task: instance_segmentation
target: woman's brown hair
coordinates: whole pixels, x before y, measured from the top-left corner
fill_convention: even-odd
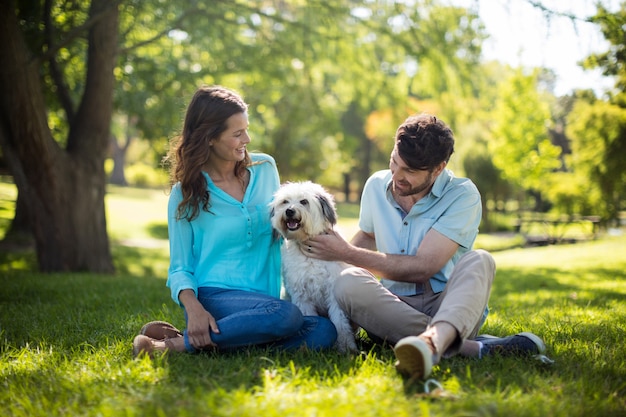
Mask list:
[[[202,174],[202,168],[207,163],[211,150],[210,141],[218,138],[227,128],[227,120],[235,114],[247,112],[248,106],[236,92],[220,86],[203,86],[196,91],[188,106],[183,125],[182,134],[173,139],[166,160],[170,167],[170,187],[180,182],[183,199],[177,208],[177,219],[185,218],[190,221],[199,215],[200,210],[209,211],[210,199],[206,180]],[[245,171],[251,162],[247,149],[245,159],[236,163],[235,170],[235,175],[243,181]]]

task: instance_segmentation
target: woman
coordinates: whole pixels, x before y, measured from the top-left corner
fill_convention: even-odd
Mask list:
[[[134,355],[166,350],[195,352],[207,349],[230,349],[254,345],[272,345],[286,350],[305,346],[311,349],[331,348],[336,338],[336,330],[328,319],[320,317],[304,317],[295,305],[280,298],[280,242],[273,236],[268,205],[280,182],[275,161],[268,154],[248,154],[247,147],[249,143],[247,105],[237,93],[219,86],[198,88],[188,107],[181,136],[174,142],[168,157],[171,163],[171,193],[168,206],[168,226],[170,246],[170,264],[167,283],[174,301],[184,308],[188,328],[182,333],[166,322],[152,322],[145,325],[133,343]]]

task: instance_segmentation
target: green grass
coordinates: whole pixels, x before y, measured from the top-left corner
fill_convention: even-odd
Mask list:
[[[168,194],[166,189],[144,189],[109,185],[105,199],[109,234],[112,239],[118,242],[146,242],[153,239],[167,240],[167,208]]]
[[[171,301],[166,286],[167,248],[162,231],[166,197],[161,190],[112,189],[106,201],[117,274],[42,274],[34,271],[32,252],[0,253],[0,409],[5,416],[436,416],[622,416],[626,414],[626,252],[626,235],[582,243],[494,252],[498,268],[490,303],[492,312],[483,330],[499,335],[531,330],[545,338],[553,366],[524,358],[492,358],[480,361],[457,357],[444,360],[431,375],[446,388],[442,396],[425,394],[423,384],[407,384],[393,370],[394,355],[388,347],[367,348],[362,355],[345,356],[332,352],[277,353],[255,348],[229,354],[171,355],[153,360],[132,358],[131,341],[144,322],[160,318],[184,327],[183,312]],[[0,229],[11,210],[5,188],[0,183]],[[160,245],[146,244],[156,236]]]

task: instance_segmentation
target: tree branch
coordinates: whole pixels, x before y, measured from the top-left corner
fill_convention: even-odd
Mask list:
[[[226,20],[223,14],[216,14],[202,8],[195,7],[186,10],[164,29],[150,38],[124,48],[118,50],[118,55],[125,55],[132,51],[152,43],[167,35],[171,31],[177,29],[184,30],[183,22],[190,17],[200,15],[211,18]],[[221,1],[236,10],[242,10],[251,13],[255,13],[261,16],[272,20],[279,23],[283,23],[295,27],[300,27],[304,29],[311,29],[308,25],[299,21],[290,20],[278,14],[270,14],[255,6],[252,6],[247,3],[232,2],[229,0],[227,1]],[[327,9],[333,9],[333,7],[322,2]],[[231,23],[237,24],[236,20]]]
[[[118,50],[118,55],[124,55],[132,51],[142,47],[150,44],[167,35],[171,31],[175,29],[179,29],[182,27],[181,23],[190,16],[194,14],[199,14],[202,10],[195,8],[186,10],[170,25],[165,29],[150,38],[127,47]]]
[[[539,10],[546,16],[550,16],[563,17],[569,19],[573,22],[577,21],[588,22],[592,22],[591,17],[581,17],[569,12],[564,12],[558,11],[544,5],[542,1],[534,0],[526,0],[528,4],[535,8]]]
[[[59,50],[72,42],[77,38],[88,32],[91,28],[107,15],[107,13],[110,8],[117,7],[118,1],[113,1],[109,4],[109,8],[91,16],[81,25],[74,28],[63,36],[60,36],[63,38],[61,42],[53,45],[48,45],[48,49],[44,52],[40,58],[45,61],[47,61],[54,57]]]
[[[56,93],[62,106],[65,111],[68,122],[71,126],[75,116],[74,104],[71,98],[67,85],[64,81],[63,74],[56,61],[54,53],[47,58],[49,64],[51,77],[56,87]],[[44,24],[44,44],[47,50],[49,51],[54,49],[53,42],[53,31],[54,29],[51,18],[52,0],[46,0],[44,4],[43,20]]]

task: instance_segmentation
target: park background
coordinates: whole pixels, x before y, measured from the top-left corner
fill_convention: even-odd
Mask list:
[[[0,403],[9,415],[417,415],[623,415],[625,392],[624,194],[626,181],[625,6],[614,2],[585,2],[587,14],[555,2],[526,1],[277,1],[24,1],[12,0],[0,3],[0,224],[1,320]],[[471,177],[482,193],[484,212],[477,246],[494,251],[500,269],[491,304],[495,310],[484,330],[500,335],[529,329],[545,337],[555,366],[505,359],[489,364],[454,359],[433,373],[446,389],[440,402],[419,387],[406,387],[392,369],[393,356],[388,349],[368,350],[354,358],[300,354],[293,357],[252,350],[228,357],[166,358],[154,363],[130,359],[130,341],[144,320],[160,318],[184,325],[164,286],[167,264],[165,208],[169,178],[160,163],[177,131],[189,99],[199,84],[221,84],[239,91],[250,105],[251,149],[274,155],[283,181],[309,179],[331,189],[339,205],[340,225],[349,237],[356,226],[360,189],[372,171],[386,168],[395,128],[410,113],[433,112],[452,127],[458,142],[449,167],[458,175]],[[577,34],[594,27],[602,42],[579,61],[581,69],[593,72],[603,82],[564,90],[561,71],[537,65],[516,64],[482,53],[491,40],[480,15],[495,3],[518,19],[517,7],[528,7],[553,29],[566,25]],[[572,36],[564,51],[589,40]]]

